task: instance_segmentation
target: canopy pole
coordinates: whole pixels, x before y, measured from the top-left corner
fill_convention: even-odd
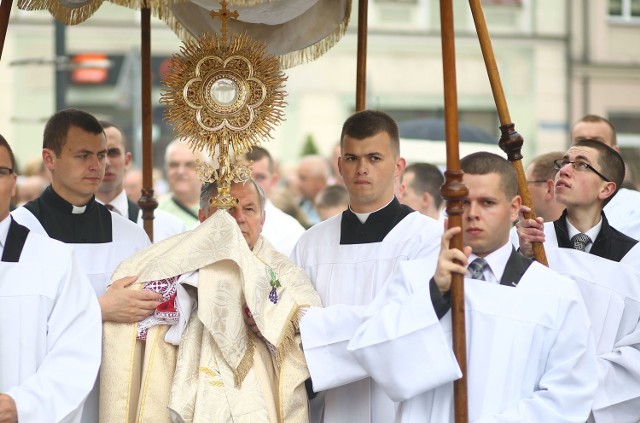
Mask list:
[[[366,109],[366,76],[367,54],[368,20],[368,0],[359,0],[358,13],[358,30],[357,53],[357,64],[356,87],[356,112],[361,111]]]
[[[441,33],[444,85],[445,125],[445,132],[447,156],[447,165],[445,173],[445,183],[441,189],[441,195],[446,201],[449,228],[462,226],[462,218],[464,202],[468,195],[468,190],[462,181],[463,173],[460,169],[458,125],[458,114],[455,55],[455,40],[453,18],[453,7],[452,0],[440,0]],[[467,389],[466,344],[464,300],[464,276],[453,273],[450,290],[453,336],[453,350],[462,373],[462,377],[454,382],[454,411],[456,423],[468,423],[468,398]],[[462,230],[451,240],[450,247],[463,250]]]
[[[480,0],[468,0],[473,17],[484,60],[499,118],[501,135],[499,143],[500,148],[506,153],[508,159],[516,170],[518,178],[518,189],[524,205],[530,208],[531,212],[525,214],[525,218],[533,220],[536,216],[535,211],[528,188],[522,161],[523,157],[521,153],[524,141],[522,136],[515,130],[515,126],[511,120],[496,61]],[[532,244],[535,260],[547,267],[548,263],[543,243],[536,242]]]
[[[13,0],[1,0],[0,7],[0,61],[1,59],[7,32],[9,21]]]
[[[152,93],[151,74],[151,11],[148,4],[143,3],[141,9],[141,64],[142,108],[142,162],[143,184],[141,192],[141,197],[138,201],[138,205],[141,206],[144,229],[153,243],[153,228],[154,210],[159,205],[153,196],[154,194],[152,172],[153,168],[152,141],[152,112],[151,97]]]

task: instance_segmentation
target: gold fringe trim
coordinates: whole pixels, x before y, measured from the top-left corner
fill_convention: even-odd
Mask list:
[[[291,351],[291,350],[295,345],[296,335],[299,331],[300,310],[300,306],[293,309],[287,318],[287,322],[281,334],[276,347],[275,357],[278,365],[281,368],[286,357]]]
[[[344,35],[348,27],[352,8],[351,0],[348,0],[345,6],[345,17],[338,27],[331,33],[314,44],[299,50],[276,56],[278,59],[280,69],[283,70],[316,60],[337,44],[337,43]],[[183,42],[197,40],[176,18],[171,11],[170,6],[152,8],[152,14],[159,19],[166,23],[170,27]],[[264,0],[242,0],[231,3],[236,6],[264,4]],[[115,0],[114,2],[123,1],[127,0]]]
[[[288,69],[296,66],[314,61],[323,55],[336,45],[344,35],[348,27],[351,11],[351,1],[348,1],[345,7],[345,17],[339,26],[330,34],[321,40],[312,45],[300,50],[290,52],[286,54],[278,56],[281,69]]]
[[[256,336],[252,331],[247,328],[247,345],[245,353],[243,357],[238,365],[236,369],[233,369],[234,379],[234,384],[237,389],[240,388],[242,383],[246,376],[253,366],[254,362],[254,358],[253,357],[255,348]]]
[[[54,0],[18,0],[18,8],[22,10],[32,11],[37,10],[48,10],[53,17],[60,22],[66,25],[76,25],[85,21],[89,18],[99,9],[103,2],[103,0],[92,0],[82,6],[75,8],[71,8],[64,6],[59,2]]]

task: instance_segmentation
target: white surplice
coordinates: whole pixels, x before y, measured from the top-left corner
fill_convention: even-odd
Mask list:
[[[620,188],[616,194],[604,208],[604,212],[606,215],[610,225],[626,235],[640,241],[640,209],[637,207],[640,202],[640,192],[635,190]]]
[[[145,232],[134,223],[117,213],[110,212],[112,217],[112,242],[102,243],[74,243],[66,244],[73,247],[77,260],[89,279],[98,297],[104,293],[114,270],[119,264],[139,250],[148,246],[150,242]],[[47,236],[46,231],[36,217],[26,207],[21,207],[11,212],[16,221],[36,233]]]
[[[89,282],[73,256],[71,248],[57,241],[29,232],[18,263],[0,262],[0,366],[0,392],[6,393],[15,400],[19,422],[79,422],[83,403],[94,385],[101,358],[102,323],[99,305]]]
[[[583,296],[592,324],[598,360],[599,385],[593,406],[593,414],[589,421],[600,423],[636,423],[640,421],[640,273],[634,269],[616,262],[592,255],[586,256],[577,250],[556,248],[547,250],[546,254],[551,268],[575,280]]]
[[[465,298],[469,415],[469,421],[474,423],[539,422],[583,422],[587,419],[597,384],[597,374],[593,339],[583,300],[574,282],[534,262],[523,276],[516,288],[465,278]],[[376,302],[387,300],[386,306],[372,305],[373,313],[358,329],[349,345],[349,350],[389,396],[400,403],[396,421],[404,423],[453,423],[453,381],[461,375],[451,348],[451,312],[438,321],[431,304],[428,284],[429,276],[433,274],[437,257],[427,259],[401,263],[399,271]]]
[[[414,211],[400,221],[387,235],[382,242],[361,244],[340,245],[342,215],[338,215],[314,226],[301,237],[292,255],[293,260],[304,269],[320,296],[325,308],[311,308],[301,320],[300,327],[304,350],[315,392],[324,391],[324,409],[312,409],[312,422],[319,422],[324,411],[324,422],[375,423],[388,423],[393,420],[395,405],[377,384],[371,380],[346,349],[347,343],[362,320],[363,312],[379,292],[399,261],[427,256],[439,248],[442,226],[436,221]]]
[[[113,272],[120,263],[131,256],[136,252],[150,245],[149,239],[144,231],[134,223],[117,213],[110,212],[112,219],[112,242],[98,243],[72,243],[66,244],[73,248],[80,267],[85,273],[91,283],[97,297],[102,296],[105,292]],[[25,207],[21,207],[11,212],[15,220],[22,225],[28,227],[31,231],[47,236],[46,232],[39,220]],[[99,396],[97,379],[96,385],[85,404],[82,421],[86,423],[94,423],[98,418],[98,408]]]

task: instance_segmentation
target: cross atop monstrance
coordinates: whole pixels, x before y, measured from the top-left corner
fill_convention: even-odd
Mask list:
[[[229,19],[236,19],[240,16],[237,11],[238,10],[230,11],[226,8],[227,4],[226,0],[222,0],[220,3],[221,5],[221,9],[217,11],[212,11],[208,14],[214,19],[219,17],[221,21],[221,31],[222,45],[226,46],[227,30],[227,24]]]

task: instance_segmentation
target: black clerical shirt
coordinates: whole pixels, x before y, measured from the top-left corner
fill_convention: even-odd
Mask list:
[[[88,203],[83,213],[73,213],[73,205],[62,198],[49,186],[40,197],[28,203],[24,206],[39,220],[49,237],[67,243],[107,243],[112,242],[112,217],[107,208],[96,202],[94,196]]]
[[[409,214],[413,212],[411,208],[402,204],[394,197],[392,201],[385,207],[373,213],[371,213],[365,223],[361,223],[357,216],[349,209],[345,210],[342,214],[340,241],[340,245],[374,243],[381,242],[392,229]]]

